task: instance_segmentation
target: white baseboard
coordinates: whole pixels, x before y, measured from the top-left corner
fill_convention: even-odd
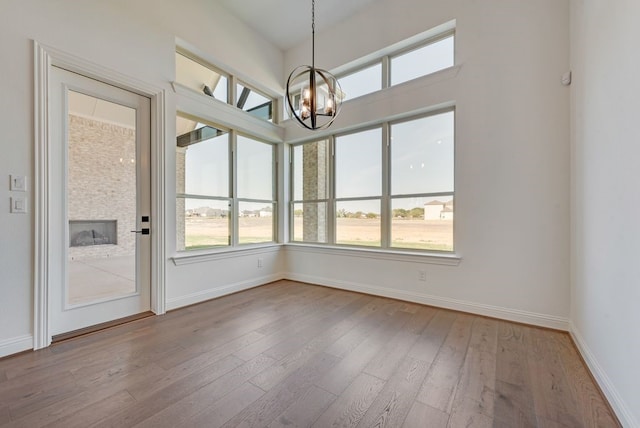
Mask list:
[[[182,296],[175,298],[167,299],[166,304],[166,309],[171,310],[190,305],[202,302],[219,297],[252,288],[285,278],[284,274],[278,273],[255,278],[250,280],[226,285]]]
[[[18,337],[4,340],[0,341],[0,357],[4,357],[24,351],[33,349],[33,335],[25,335]]]
[[[522,323],[565,331],[569,331],[569,319],[548,315],[488,305],[454,299],[446,298],[425,294],[363,284],[343,281],[322,277],[288,272],[283,276],[287,279],[369,294],[449,309]]]
[[[588,367],[619,420],[623,427],[634,428],[640,428],[640,423],[634,416],[620,395],[605,371],[599,363],[595,356],[586,343],[583,337],[571,322],[569,332],[580,353],[585,361]]]

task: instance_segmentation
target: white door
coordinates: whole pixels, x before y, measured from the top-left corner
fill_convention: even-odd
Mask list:
[[[48,261],[50,276],[49,297],[50,331],[53,336],[142,313],[150,310],[150,220],[150,100],[140,95],[52,66],[49,99],[49,109],[51,140],[49,174],[50,237]]]

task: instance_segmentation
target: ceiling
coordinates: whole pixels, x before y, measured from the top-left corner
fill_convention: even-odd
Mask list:
[[[243,22],[255,30],[280,49],[285,51],[295,46],[311,36],[311,0],[218,0],[218,3]],[[315,11],[316,32],[319,32],[355,14],[361,9],[379,0],[316,0]]]

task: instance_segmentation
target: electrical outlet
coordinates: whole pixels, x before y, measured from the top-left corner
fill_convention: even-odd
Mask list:
[[[421,281],[426,281],[426,271],[422,270],[419,270],[418,273],[418,279]]]
[[[263,260],[262,258],[258,258],[257,262],[257,266],[258,268],[262,268],[263,266]]]

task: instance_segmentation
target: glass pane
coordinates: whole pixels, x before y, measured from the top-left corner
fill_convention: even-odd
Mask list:
[[[382,65],[379,63],[372,66],[340,78],[339,79],[340,86],[343,92],[345,101],[353,99],[363,95],[378,91],[382,89]]]
[[[396,248],[419,249],[439,251],[453,251],[453,226],[454,204],[453,195],[441,196],[437,198],[400,198],[392,200],[391,246]]]
[[[294,204],[293,219],[293,234],[291,240],[296,241],[322,243],[327,243],[327,202],[320,202],[318,203],[298,203]]]
[[[178,116],[177,120],[176,177],[176,193],[183,194],[229,197],[229,134],[225,131]]]
[[[68,195],[67,208],[69,224],[68,281],[66,300],[67,305],[84,304],[134,293],[136,289],[136,234],[129,231],[136,229],[137,206],[136,201],[137,184],[136,169],[136,113],[134,109],[73,91],[68,91],[68,170],[67,187]]]
[[[452,192],[454,188],[454,112],[445,113],[398,124],[391,125],[391,182],[392,194],[407,194],[445,192]]]
[[[380,218],[381,206],[380,200],[366,200],[364,201],[344,201],[336,203],[336,243],[348,245],[381,246],[381,222]]]
[[[177,198],[176,203],[176,217],[177,251],[201,249],[229,245],[229,238],[230,234],[229,229],[229,201],[198,199],[193,199]]]
[[[268,202],[239,202],[238,239],[239,244],[259,243],[270,242],[274,241],[274,227],[273,214],[275,211],[275,205]]]
[[[371,196],[381,196],[382,170],[381,154],[382,134],[381,128],[375,129],[339,137],[336,140],[335,164],[336,168],[336,197],[341,198]]]
[[[241,109],[261,119],[268,121],[272,121],[273,104],[272,100],[241,84],[237,84],[236,89],[236,106]]]
[[[424,76],[445,68],[454,66],[454,37],[453,35],[436,42],[395,57],[391,58],[391,85],[396,85],[419,77]]]
[[[201,92],[223,102],[227,103],[227,89],[228,85],[226,76],[179,53],[176,53],[176,82],[196,91]]]
[[[294,175],[294,200],[312,200],[327,199],[329,192],[329,160],[330,156],[328,139],[316,142],[293,147]]]
[[[252,199],[273,200],[274,191],[273,180],[273,145],[258,141],[242,136],[237,136],[237,170],[238,196],[242,198]]]

